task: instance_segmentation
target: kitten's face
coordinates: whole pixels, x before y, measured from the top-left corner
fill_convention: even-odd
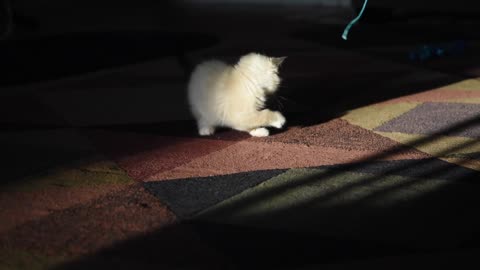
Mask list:
[[[279,68],[286,57],[268,57],[263,55],[251,53],[241,58],[240,62],[240,66],[250,70],[255,77],[255,81],[258,83],[260,88],[264,90],[266,94],[272,94],[277,90],[280,83],[281,79],[278,74]]]
[[[281,79],[278,74],[280,65],[281,65],[285,58],[285,57],[276,58],[272,57],[270,57],[265,60],[265,65],[263,81],[264,85],[262,86],[265,92],[269,94],[273,93],[277,90],[279,85],[281,81]]]

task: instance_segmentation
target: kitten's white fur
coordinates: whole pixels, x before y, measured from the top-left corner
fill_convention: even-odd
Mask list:
[[[269,135],[268,126],[282,128],[286,121],[284,116],[279,112],[266,109],[259,110],[264,104],[266,100],[266,94],[273,93],[277,90],[281,80],[278,75],[278,68],[284,58],[274,58],[255,53],[251,53],[241,57],[238,63],[232,66],[217,60],[212,60],[199,64],[192,73],[188,86],[188,99],[192,113],[197,121],[199,134],[203,136],[211,135],[215,132],[215,128],[220,126],[232,128],[236,130],[249,132],[253,136],[261,137]]]

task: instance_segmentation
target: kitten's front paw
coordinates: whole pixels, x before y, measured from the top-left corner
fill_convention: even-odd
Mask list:
[[[249,132],[251,136],[258,137],[265,137],[269,135],[269,133],[268,129],[264,128],[258,128],[254,129]]]
[[[199,135],[202,136],[206,136],[213,135],[214,133],[214,128],[210,127],[201,127],[203,128],[199,128]]]
[[[286,122],[286,120],[284,116],[279,112],[274,112],[274,120],[270,123],[271,126],[279,129],[283,127]]]

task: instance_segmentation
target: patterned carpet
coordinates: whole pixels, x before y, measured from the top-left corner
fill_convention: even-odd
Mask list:
[[[0,269],[334,269],[363,266],[400,269],[412,266],[457,266],[477,261],[480,236],[478,182],[480,178],[480,86],[478,65],[465,71],[449,71],[448,61],[472,63],[471,59],[443,60],[419,66],[381,59],[365,50],[356,52],[325,46],[309,45],[310,51],[294,50],[295,44],[286,42],[285,49],[271,48],[271,52],[287,52],[289,56],[284,69],[287,127],[266,138],[252,138],[236,131],[222,130],[210,137],[199,137],[185,107],[174,106],[152,94],[151,88],[163,87],[152,74],[162,67],[173,74],[170,60],[153,61],[90,77],[39,87],[41,94],[28,95],[28,89],[3,99],[5,111],[15,110],[18,103],[30,108],[31,115],[16,114],[16,121],[27,125],[1,131],[3,176],[0,193]],[[227,44],[202,54],[207,55],[217,52],[228,57],[236,55]],[[167,84],[170,90],[180,91],[173,103],[183,103],[183,83]],[[68,123],[71,127],[55,127],[55,123]],[[141,94],[133,96],[127,90],[133,88]],[[169,122],[154,115],[168,117]],[[34,127],[39,123],[48,128]]]

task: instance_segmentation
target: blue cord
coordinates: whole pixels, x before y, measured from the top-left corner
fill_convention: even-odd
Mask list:
[[[342,38],[345,40],[347,40],[347,36],[350,29],[360,18],[362,15],[366,7],[368,0],[365,0],[362,8],[358,16],[351,21],[346,27],[342,35]]]

